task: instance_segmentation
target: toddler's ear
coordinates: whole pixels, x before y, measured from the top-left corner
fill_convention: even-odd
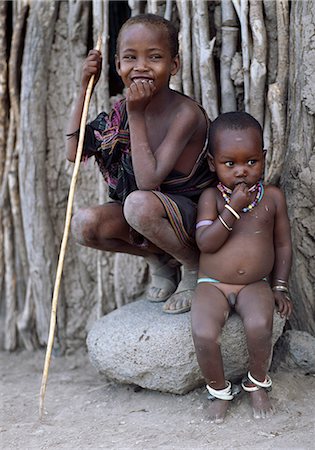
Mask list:
[[[215,172],[214,158],[212,154],[208,153],[207,157],[207,161],[210,169],[210,171]]]

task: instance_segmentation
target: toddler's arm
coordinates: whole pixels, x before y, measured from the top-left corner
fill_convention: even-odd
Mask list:
[[[291,241],[290,226],[285,198],[283,192],[279,189],[273,186],[268,187],[272,192],[276,207],[274,235],[275,261],[272,276],[272,286],[285,285],[288,281],[291,266],[292,256],[292,246]],[[275,300],[278,307],[278,310],[282,317],[286,316],[287,317],[292,313],[292,304],[285,291],[274,289]]]
[[[84,62],[82,72],[82,77],[80,90],[68,123],[66,133],[70,135],[76,131],[80,126],[85,97],[86,90],[90,79],[92,75],[95,75],[94,87],[97,82],[99,78],[101,71],[102,60],[101,53],[94,49],[89,52],[88,56]],[[75,161],[78,139],[77,135],[73,135],[66,140],[66,147],[67,159],[73,162]]]
[[[247,206],[249,202],[249,195],[247,186],[242,183],[235,187],[231,196],[231,201],[230,205],[236,213],[235,215],[228,211],[225,207],[221,208],[223,210],[218,211],[216,197],[217,189],[211,188],[204,191],[201,196],[198,205],[197,221],[196,240],[198,246],[201,253],[215,253],[222,247],[229,237],[230,233],[237,218],[236,215],[241,211],[243,207]],[[198,222],[209,219],[214,222],[211,225],[198,227]]]

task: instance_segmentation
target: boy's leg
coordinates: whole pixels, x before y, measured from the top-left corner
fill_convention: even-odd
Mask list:
[[[122,206],[118,203],[108,203],[103,205],[99,205],[79,210],[74,215],[71,222],[71,228],[72,234],[77,242],[82,245],[105,251],[126,253],[144,257],[155,254],[165,254],[152,243],[148,243],[148,247],[143,248],[133,245],[130,239],[130,227],[124,218]]]
[[[203,375],[208,385],[213,389],[220,390],[225,388],[226,384],[220,346],[220,337],[222,329],[229,314],[230,308],[226,298],[220,290],[210,284],[202,283],[197,285],[192,303],[191,313],[192,323],[192,331],[197,359]],[[227,410],[229,401],[217,399],[209,402],[210,415],[210,419],[218,423],[223,421]]]
[[[170,256],[150,242],[148,241],[146,247],[140,247],[134,244],[130,235],[130,226],[124,218],[122,204],[112,202],[107,204],[90,207],[85,209],[81,209],[73,216],[71,224],[72,233],[76,241],[82,245],[105,251],[126,253],[144,257],[149,265],[152,279],[148,292],[148,296],[154,301],[165,301],[176,290],[178,282],[178,274],[179,270],[178,263],[174,265]]]
[[[193,249],[184,245],[177,236],[166,215],[164,207],[156,195],[149,191],[133,191],[127,198],[124,205],[124,215],[129,225],[162,250],[171,255],[184,266],[184,275],[181,284],[183,288],[180,293],[177,290],[174,295],[168,300],[165,309],[169,309],[173,312],[177,311],[182,312],[189,310],[197,276],[197,271],[199,255],[197,248]],[[185,296],[185,290],[189,292]]]
[[[243,288],[240,292],[237,298],[235,309],[242,319],[246,336],[249,355],[249,370],[254,379],[260,382],[264,382],[266,377],[269,366],[272,347],[272,334],[274,303],[274,297],[271,289],[269,285],[266,281],[261,281],[249,285]],[[267,417],[273,413],[273,409],[270,402],[267,391],[262,388],[258,390],[250,393],[251,401],[255,418]]]

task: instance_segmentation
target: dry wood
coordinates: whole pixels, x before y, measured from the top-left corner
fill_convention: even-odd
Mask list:
[[[173,2],[172,0],[166,0],[165,10],[164,14],[164,18],[171,21],[172,14],[172,10]]]
[[[190,6],[190,2],[182,2],[182,0],[177,0],[176,3],[179,15],[180,21],[180,29],[181,41],[184,45],[185,51],[182,51],[182,81],[184,95],[185,94],[192,97],[194,93],[193,94],[193,89],[191,69],[191,31]]]
[[[221,95],[221,112],[236,111],[236,98],[234,84],[231,78],[231,67],[232,59],[236,53],[239,30],[237,24],[235,11],[231,0],[222,0],[221,4],[222,24],[221,31],[222,29],[222,39],[220,59],[220,73]]]
[[[102,72],[103,75],[98,82],[98,92],[96,95],[98,105],[97,109],[103,110],[109,112],[110,106],[109,83],[108,70],[109,72],[109,66],[107,62],[109,59],[109,2],[100,2],[97,0],[93,0],[93,13],[95,28],[102,31],[101,36],[102,42],[101,47],[101,51],[103,59]],[[104,312],[104,295],[103,280],[104,276],[103,265],[103,261],[105,257],[104,252],[97,252],[97,292],[96,317],[99,318],[103,316]],[[98,190],[99,204],[104,204],[106,199],[104,184],[104,180],[100,172],[98,178]]]
[[[277,69],[278,54],[277,35],[277,15],[276,8],[277,6],[275,0],[263,0],[264,10],[264,14],[265,18],[264,21],[266,29],[267,37],[267,44],[268,48],[267,55],[267,65],[268,69],[267,74],[267,79],[268,85],[276,81]]]
[[[7,48],[6,36],[7,30],[6,26],[7,24],[7,14],[8,2],[0,2],[0,62],[1,60],[0,69],[0,186],[2,185],[5,162],[8,121],[7,80],[6,48]],[[4,296],[3,290],[4,274],[5,267],[4,266],[4,239],[3,232],[2,209],[0,207],[0,305],[3,296]]]
[[[4,285],[5,289],[5,309],[4,338],[4,349],[11,351],[15,349],[17,344],[16,321],[16,282],[14,258],[14,249],[12,227],[12,222],[10,212],[9,204],[6,204],[3,210],[4,247],[5,275],[5,281]]]
[[[286,106],[289,60],[288,62],[289,40],[289,4],[287,0],[279,0],[277,3],[277,18],[278,40],[278,60],[277,77],[276,82],[269,86],[268,95],[268,105],[271,113],[272,135],[272,151],[267,161],[268,165],[267,170],[266,181],[272,183],[277,183],[280,178],[284,162],[284,157],[286,149]]]
[[[213,50],[215,41],[215,37],[210,41],[209,21],[208,8],[208,4],[202,0],[195,0],[195,4],[198,17],[199,38],[200,48],[200,74],[202,97],[202,103],[211,120],[214,120],[217,116],[219,112],[218,106],[217,89],[217,85],[213,57]]]
[[[7,147],[7,155],[5,172],[7,172],[6,179],[6,183],[2,185],[3,188],[1,193],[2,199],[2,203],[1,208],[3,216],[3,234],[4,256],[4,281],[5,303],[4,345],[4,348],[11,351],[15,349],[17,344],[16,321],[16,310],[17,306],[16,287],[16,278],[14,254],[14,249],[13,228],[9,198],[8,193],[8,185],[7,180],[9,168],[7,162],[13,154],[16,136],[16,132],[13,112],[11,109],[10,116],[10,121],[6,149]]]
[[[199,71],[200,67],[199,56],[199,35],[198,22],[198,18],[197,14],[195,10],[196,7],[195,2],[192,2],[192,70],[193,78],[194,98],[196,101],[201,102],[201,94],[200,75]]]
[[[32,296],[31,278],[29,276],[28,283],[26,293],[24,306],[22,311],[19,315],[17,319],[17,328],[19,332],[19,336],[21,337],[24,347],[29,351],[36,349],[36,344],[35,339],[33,335],[32,324],[33,320],[34,306]]]
[[[44,411],[44,401],[47,384],[48,375],[55,332],[57,308],[60,285],[65,255],[70,228],[75,188],[78,176],[79,168],[81,161],[88,111],[89,104],[94,84],[94,76],[92,76],[90,80],[86,91],[80,126],[80,131],[74,168],[70,186],[66,214],[64,231],[60,251],[54,288],[52,302],[51,314],[48,340],[41,386],[40,393],[39,413],[41,418]],[[102,41],[102,37],[100,34],[95,49],[100,50]]]
[[[10,56],[9,61],[9,92],[10,102],[14,119],[14,125],[16,136],[16,141],[11,160],[8,175],[8,184],[14,235],[15,257],[16,264],[17,300],[18,307],[23,307],[25,300],[27,280],[29,276],[29,267],[25,244],[21,210],[19,191],[18,170],[18,152],[20,137],[20,118],[19,71],[19,63],[21,56],[23,45],[23,30],[25,26],[29,9],[28,5],[22,7],[17,17],[13,32]]]
[[[131,10],[131,16],[134,16],[140,14],[141,8],[141,0],[128,0],[128,5]]]
[[[267,47],[267,42],[266,31],[264,23],[263,4],[260,0],[250,0],[250,12],[249,16],[253,43],[253,51],[250,68],[250,112],[258,121],[263,128],[264,122],[265,87],[266,79],[266,69]]]
[[[158,14],[158,1],[156,0],[147,0],[147,7],[148,13],[157,14]]]
[[[241,28],[242,44],[241,42],[242,50],[243,65],[244,83],[244,106],[246,112],[250,112],[250,75],[249,71],[250,67],[250,51],[249,47],[250,45],[249,41],[248,18],[248,0],[240,0],[240,20]]]

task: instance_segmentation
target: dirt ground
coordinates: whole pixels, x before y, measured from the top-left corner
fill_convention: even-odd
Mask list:
[[[282,370],[273,375],[274,386],[271,397],[277,412],[272,418],[258,421],[252,418],[248,398],[243,394],[233,401],[225,423],[218,425],[210,423],[207,417],[207,397],[203,387],[183,396],[142,390],[133,386],[119,385],[102,378],[89,363],[87,355],[78,353],[70,356],[52,358],[45,401],[46,413],[41,422],[38,417],[38,401],[44,358],[44,352],[23,352],[17,353],[0,352],[1,381],[1,415],[0,448],[5,449],[159,449],[163,450],[180,449],[302,449],[315,449],[314,417],[315,413],[315,377],[297,372],[286,372]]]

